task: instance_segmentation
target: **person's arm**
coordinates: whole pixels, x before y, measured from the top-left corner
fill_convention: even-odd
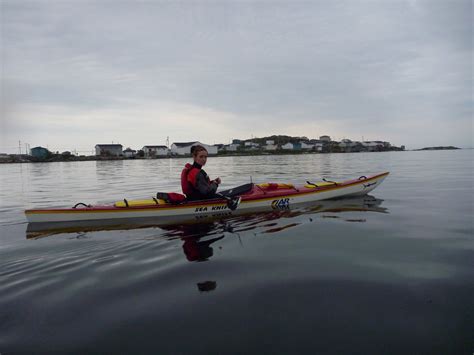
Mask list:
[[[200,171],[197,176],[196,181],[196,187],[200,194],[205,195],[209,195],[214,193],[217,191],[218,183],[214,181],[210,183],[208,183],[206,175],[201,171]]]

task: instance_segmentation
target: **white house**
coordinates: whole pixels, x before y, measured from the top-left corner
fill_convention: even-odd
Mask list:
[[[352,148],[353,147],[357,145],[357,143],[355,142],[353,142],[349,139],[342,139],[340,143],[338,144],[341,149],[347,152],[350,152]]]
[[[172,155],[190,155],[191,147],[196,145],[200,145],[207,149],[209,155],[213,155],[217,154],[218,150],[216,146],[209,145],[202,143],[201,144],[198,140],[193,142],[181,142],[173,143],[170,150]]]
[[[258,150],[260,147],[261,146],[257,143],[249,141],[248,141],[244,143],[244,149],[249,150]]]
[[[379,149],[384,147],[384,143],[379,141],[366,141],[362,142],[362,145],[366,147],[369,151],[375,151]]]
[[[128,147],[128,148],[123,151],[123,155],[128,158],[131,158],[135,156],[136,154],[136,150],[132,150],[132,149]]]
[[[294,148],[294,147],[293,143],[289,142],[287,143],[283,145],[282,144],[282,149],[285,150],[293,150]]]
[[[143,153],[144,151],[144,156],[149,158],[151,157],[166,156],[169,154],[169,150],[166,146],[162,145],[147,145],[142,148]]]
[[[96,156],[119,156],[123,155],[122,148],[124,147],[120,144],[97,144],[95,147]]]
[[[274,140],[266,140],[266,145],[271,145],[269,146],[274,145]]]
[[[268,145],[268,144],[264,146],[264,149],[268,151],[273,151],[277,150],[277,145]]]
[[[309,150],[314,148],[314,146],[316,145],[303,142],[300,142],[301,148],[301,149],[305,149]]]
[[[259,146],[259,144],[254,142],[248,141],[244,143],[244,146],[247,148],[258,148]]]
[[[241,144],[230,144],[225,146],[226,151],[237,151],[237,150],[240,145]]]

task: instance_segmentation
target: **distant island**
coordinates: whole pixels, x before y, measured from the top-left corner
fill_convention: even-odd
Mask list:
[[[431,150],[453,150],[462,149],[454,146],[436,146],[434,147],[427,147],[419,149],[415,149],[418,151]]]

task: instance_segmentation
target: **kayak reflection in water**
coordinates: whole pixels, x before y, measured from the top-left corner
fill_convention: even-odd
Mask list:
[[[200,145],[191,147],[191,152],[194,161],[192,165],[187,163],[181,173],[181,184],[183,193],[186,195],[188,200],[198,200],[214,198],[219,184],[221,183],[221,179],[219,177],[211,181],[208,175],[202,168],[207,162],[208,153],[206,149]]]

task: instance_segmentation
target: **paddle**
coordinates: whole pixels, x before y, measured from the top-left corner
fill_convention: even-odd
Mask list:
[[[230,210],[234,211],[239,205],[241,201],[241,197],[239,196],[232,198],[226,196],[216,192],[215,195],[224,199],[227,200],[227,206]]]

